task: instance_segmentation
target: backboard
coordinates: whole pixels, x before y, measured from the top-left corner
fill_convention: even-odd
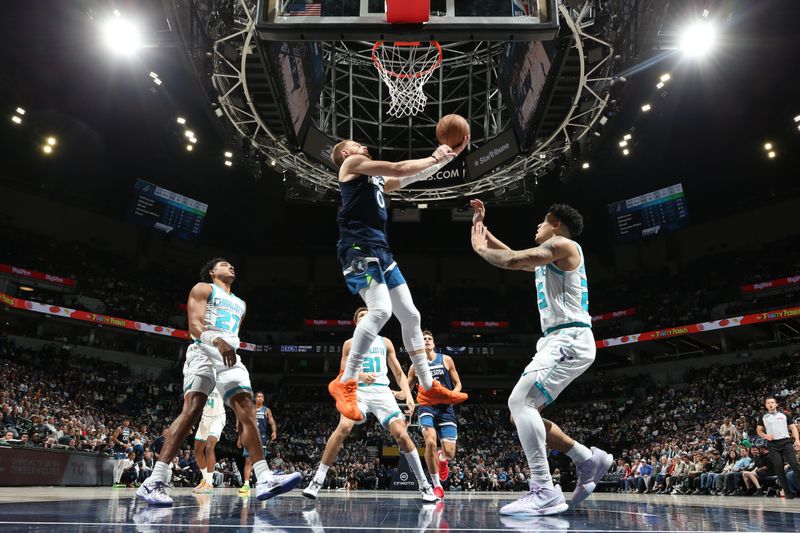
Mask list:
[[[389,40],[394,39],[452,41],[466,40],[473,41],[516,41],[549,40],[555,37],[558,27],[556,0],[430,0],[430,19],[421,24],[389,24],[386,20],[383,0],[258,0],[257,29],[260,38],[266,40],[307,40],[322,41]]]

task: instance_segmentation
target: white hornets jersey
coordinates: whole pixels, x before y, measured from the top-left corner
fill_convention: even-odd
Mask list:
[[[208,298],[204,320],[204,327],[208,330],[223,332],[223,339],[237,349],[239,345],[239,339],[238,334],[241,321],[246,311],[246,305],[244,301],[234,295],[233,293],[229,294],[215,285],[211,284],[212,291]]]
[[[377,335],[370,348],[365,356],[361,371],[365,373],[371,373],[376,374],[376,381],[372,384],[359,383],[360,387],[376,385],[388,386],[390,384],[387,373],[387,350],[385,341],[383,337]]]
[[[563,271],[551,263],[535,268],[535,278],[538,306],[540,315],[542,332],[546,335],[551,332],[562,328],[575,326],[582,327],[591,327],[591,317],[589,313],[588,284],[585,268],[584,257],[580,245],[573,243],[577,246],[581,259],[577,269],[570,271]]]
[[[217,388],[215,387],[208,396],[206,404],[204,407],[202,414],[202,419],[212,419],[225,416],[225,411],[223,399]]]

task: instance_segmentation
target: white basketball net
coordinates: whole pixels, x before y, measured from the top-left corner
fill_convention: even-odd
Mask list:
[[[381,78],[389,90],[391,103],[388,113],[395,117],[413,116],[423,110],[426,104],[427,100],[423,87],[433,73],[442,63],[442,52],[441,47],[437,41],[423,42],[392,42],[378,41],[374,44],[372,57]]]

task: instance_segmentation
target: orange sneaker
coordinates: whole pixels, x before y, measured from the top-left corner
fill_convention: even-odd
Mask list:
[[[468,397],[467,393],[455,392],[448,389],[436,380],[433,380],[433,385],[427,392],[418,384],[417,404],[422,405],[453,404],[458,404],[464,402]]]
[[[361,421],[364,417],[360,411],[357,404],[357,382],[354,378],[343,383],[340,381],[341,373],[328,385],[328,391],[335,400],[337,409],[343,416],[354,421]]]

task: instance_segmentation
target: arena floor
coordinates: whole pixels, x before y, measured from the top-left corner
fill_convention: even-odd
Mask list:
[[[502,518],[498,513],[499,505],[512,500],[512,494],[449,494],[444,504],[424,505],[410,493],[364,491],[352,493],[322,491],[316,503],[305,499],[297,491],[268,502],[259,502],[253,497],[240,497],[234,489],[219,489],[211,496],[195,496],[187,489],[172,490],[176,505],[170,509],[149,508],[135,499],[133,490],[102,488],[0,488],[0,531],[88,532],[93,531],[133,532],[176,532],[249,531],[329,533],[351,531],[481,532],[488,531],[667,532],[721,532],[735,531],[800,532],[800,502],[772,498],[649,496],[598,494],[582,505],[557,516],[534,519]]]

